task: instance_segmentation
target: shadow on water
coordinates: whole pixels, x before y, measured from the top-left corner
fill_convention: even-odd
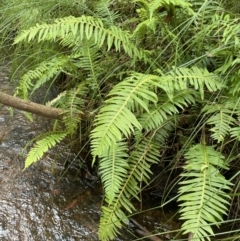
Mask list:
[[[47,241],[51,240],[58,241],[98,240],[97,234],[102,198],[101,193],[69,173],[60,178],[59,174],[63,172],[66,158],[75,158],[65,147],[61,146],[52,150],[39,162],[23,172],[24,157],[20,157],[20,153],[28,141],[43,130],[47,129],[49,125],[49,121],[43,118],[37,117],[37,121],[29,122],[20,111],[15,110],[13,116],[10,115],[7,107],[1,105],[0,108],[0,241],[33,241],[31,240]],[[154,227],[159,228],[159,215],[164,216],[161,211],[156,210],[151,213],[145,213],[137,218],[143,225],[150,228]],[[12,93],[12,87],[7,80],[8,72],[8,67],[1,67],[0,86],[0,90],[8,93]],[[124,231],[121,236],[117,241],[134,240],[136,236],[131,235],[130,232]],[[166,224],[160,231],[169,230],[171,227]],[[130,224],[129,230],[134,229]],[[164,240],[168,240],[167,235]]]

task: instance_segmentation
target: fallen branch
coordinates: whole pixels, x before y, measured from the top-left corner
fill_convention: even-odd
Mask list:
[[[0,91],[0,103],[14,108],[35,114],[49,118],[62,120],[61,119],[63,118],[64,114],[64,110],[59,108],[55,108],[40,104],[35,103],[30,101],[23,100],[23,99],[6,94]],[[87,119],[89,115],[87,113],[83,113],[80,117],[82,120],[86,120]]]

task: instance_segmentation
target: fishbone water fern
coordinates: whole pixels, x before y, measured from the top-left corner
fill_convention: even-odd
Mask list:
[[[134,209],[128,199],[135,198],[139,199],[137,195],[140,191],[139,186],[140,182],[147,184],[148,182],[151,164],[157,162],[159,154],[156,148],[150,151],[156,150],[151,152],[149,160],[142,163],[142,159],[147,153],[140,157],[133,151],[128,159],[126,155],[119,156],[123,148],[124,144],[118,145],[131,136],[135,136],[136,141],[135,145],[138,151],[143,150],[138,148],[145,138],[143,130],[149,132],[151,143],[155,140],[156,133],[164,133],[165,123],[168,123],[172,115],[177,115],[180,110],[195,102],[197,95],[201,96],[204,86],[210,91],[214,91],[222,87],[221,83],[213,78],[208,78],[207,70],[202,70],[194,67],[193,70],[187,69],[175,70],[178,76],[170,75],[161,76],[136,73],[117,84],[108,95],[104,105],[100,110],[95,119],[94,126],[96,127],[92,130],[91,137],[92,153],[94,160],[99,156],[101,171],[104,167],[105,172],[102,179],[106,192],[105,200],[108,205],[103,207],[103,212],[100,224],[99,237],[103,240],[108,240],[114,237],[117,232],[117,228],[121,227],[121,223],[127,222],[127,217],[124,213],[123,209],[131,213]],[[117,180],[116,187],[113,183],[113,180]],[[134,170],[129,169],[130,162]],[[125,183],[126,177],[130,184]],[[163,143],[159,142],[159,149]],[[157,138],[161,140],[164,142],[164,138]],[[135,158],[131,159],[132,154]]]

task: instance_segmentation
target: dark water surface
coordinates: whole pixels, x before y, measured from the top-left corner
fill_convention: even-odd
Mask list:
[[[39,162],[24,172],[22,172],[24,161],[24,157],[19,156],[22,150],[28,141],[42,131],[48,128],[49,124],[49,120],[38,117],[36,122],[29,122],[20,111],[15,111],[13,116],[10,115],[7,107],[1,105],[0,108],[0,240],[26,241],[37,240],[47,241],[50,240],[58,241],[63,240],[97,240],[97,231],[100,213],[101,195],[97,194],[80,180],[70,175],[60,178],[59,174],[63,171],[63,165],[65,162],[66,158],[75,158],[63,147],[58,147],[61,149],[54,149]],[[7,80],[8,67],[2,66],[0,76],[0,90],[6,93],[12,93],[12,87]],[[56,158],[61,162],[55,162]]]
[[[35,117],[35,122],[29,122],[22,112],[15,110],[13,116],[11,116],[7,107],[0,105],[0,241],[59,241],[98,240],[97,234],[102,198],[101,193],[85,183],[81,178],[69,173],[61,177],[64,170],[64,164],[67,159],[70,161],[76,157],[64,146],[60,146],[52,150],[40,161],[23,172],[24,160],[25,155],[19,156],[24,147],[29,140],[48,128],[50,124],[49,120],[39,117]],[[151,228],[155,228],[162,232],[173,228],[171,223],[158,224],[160,219],[168,220],[168,217],[160,211],[155,210],[148,213],[144,213],[139,219],[142,225]],[[7,79],[9,68],[2,65],[0,73],[0,90],[6,93],[12,93],[13,88],[9,83]],[[135,237],[124,231],[120,238],[115,240],[134,240],[136,236]],[[169,240],[170,236],[165,235],[162,239]]]

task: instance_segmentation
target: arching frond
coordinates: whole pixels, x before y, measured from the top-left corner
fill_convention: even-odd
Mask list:
[[[36,144],[31,149],[29,152],[25,161],[25,165],[24,170],[32,164],[42,158],[45,153],[51,148],[61,141],[66,137],[66,133],[65,132],[51,133],[53,132],[49,133],[42,139],[36,142]]]
[[[157,96],[151,89],[158,84],[153,80],[153,76],[146,76],[139,74],[135,73],[135,74],[116,85],[109,94],[105,102],[105,106],[101,108],[99,113],[96,118],[94,123],[95,127],[91,134],[91,138],[92,154],[95,158],[97,155],[101,156],[103,152],[107,151],[111,145],[121,140],[124,136],[129,137],[134,130],[134,128],[140,129],[142,128],[139,122],[136,117],[133,113],[134,110],[143,111],[143,110],[148,111],[148,102],[157,103]]]
[[[134,130],[134,128],[141,129],[142,127],[139,122],[133,114],[133,111],[137,111],[138,113],[149,112],[149,103],[157,103],[158,98],[154,92],[152,91],[154,87],[163,89],[168,95],[171,101],[173,102],[174,93],[177,91],[180,93],[187,90],[189,86],[193,86],[195,90],[198,90],[203,98],[204,88],[207,87],[211,92],[221,88],[223,86],[219,80],[215,75],[209,73],[208,71],[193,67],[192,69],[183,68],[174,70],[166,76],[148,75],[137,73],[133,73],[131,76],[115,86],[108,96],[104,106],[100,111],[95,120],[95,127],[91,135],[92,153],[94,157],[101,155],[104,150],[116,142],[121,140],[123,136],[128,137]],[[151,127],[159,125],[161,120],[166,119],[166,113],[168,114],[177,113],[176,105],[180,109],[194,101],[192,94],[185,92],[186,97],[177,94],[175,102],[176,106],[168,102],[168,105],[163,105],[158,112],[156,111],[151,113],[150,117],[155,115],[155,124],[152,122],[146,121]],[[140,117],[141,122],[143,122]]]
[[[147,36],[154,36],[154,38],[151,45],[156,44],[154,39],[156,34],[162,35],[166,36],[167,34],[175,39],[176,37],[175,35],[165,23],[167,16],[170,18],[174,18],[178,15],[174,13],[180,9],[187,14],[192,14],[194,13],[191,8],[191,4],[188,2],[180,0],[169,1],[167,0],[155,0],[151,1],[143,0],[135,0],[132,2],[136,2],[139,7],[136,11],[137,11],[140,21],[136,27],[133,32],[133,38],[138,42],[145,42]],[[159,31],[162,31],[163,29],[164,33],[159,34]]]
[[[183,68],[185,67],[177,68],[176,68],[169,72],[166,76],[166,92],[169,93],[169,96],[172,100],[172,94],[174,89],[177,90],[183,90],[192,87],[196,90],[198,90],[200,94],[202,99],[204,99],[205,88],[212,92],[222,89],[224,86],[220,77],[215,74],[211,73],[206,69],[200,68],[194,66],[190,68]]]
[[[84,44],[84,45],[79,53],[79,57],[74,61],[74,66],[75,64],[78,68],[82,69],[85,74],[85,78],[86,84],[92,91],[92,96],[97,96],[95,95],[101,96],[100,90],[102,83],[102,77],[105,70],[103,68],[101,64],[101,58],[102,56],[97,46],[89,44]]]
[[[151,173],[150,166],[158,161],[158,155],[159,155],[157,146],[149,139],[145,139],[143,142],[136,146],[136,148],[131,154],[128,160],[127,176],[122,183],[116,196],[112,201],[110,205],[102,207],[102,215],[100,220],[99,235],[100,240],[106,241],[114,238],[118,232],[118,230],[122,225],[128,221],[128,219],[123,209],[125,209],[130,213],[135,209],[131,201],[132,197],[139,199],[137,194],[141,191],[139,183],[143,181],[146,183]]]
[[[115,10],[115,12],[110,9],[110,4],[111,6],[112,2],[111,0],[99,0],[101,1],[97,1],[94,5],[94,8],[97,16],[101,17],[105,24],[110,25],[114,25],[116,20],[119,16],[119,15]]]
[[[221,36],[220,40],[222,44],[223,44],[226,46],[231,45],[231,49],[233,47],[237,49],[239,49],[239,35],[240,31],[238,27],[238,24],[239,18],[237,18],[231,19],[230,15],[222,13],[223,14],[217,14],[213,15],[213,19],[212,21],[217,23],[217,26],[211,25],[215,27],[214,35],[217,36]]]
[[[231,129],[231,127],[234,123],[235,121],[233,117],[232,118],[231,113],[227,113],[226,109],[222,109],[218,113],[213,116],[212,116],[207,120],[207,124],[211,125],[215,126],[214,127],[210,129],[213,134],[211,135],[213,138],[219,142],[222,142]]]
[[[175,130],[175,127],[179,120],[179,117],[177,116],[172,116],[170,117],[155,129],[151,132],[153,136],[153,139],[160,145],[164,145],[164,144],[169,136],[169,134]]]
[[[121,47],[130,57],[147,60],[146,53],[142,50],[136,47],[131,41],[129,32],[123,30],[115,26],[110,26],[109,28],[105,28],[103,23],[101,19],[82,15],[84,16],[79,17],[75,17],[71,16],[55,20],[55,23],[51,24],[38,24],[35,26],[23,31],[16,37],[14,42],[15,44],[25,40],[30,41],[37,37],[38,41],[51,40],[55,41],[59,39],[64,39],[68,34],[72,34],[75,38],[75,36],[79,39],[80,36],[81,41],[85,39],[88,40],[92,39],[95,44],[100,47],[105,43],[108,51],[114,46],[116,51],[120,51]]]
[[[145,20],[138,24],[138,25],[133,32],[133,38],[139,40],[140,40],[144,39],[145,35],[150,32],[151,30],[154,34],[156,30],[157,22],[158,22],[156,18],[153,18]]]
[[[60,73],[64,66],[66,66],[69,61],[69,58],[64,56],[58,56],[60,57],[55,57],[49,60],[43,62],[38,65],[34,70],[30,70],[20,79],[19,84],[16,90],[16,95],[20,96],[24,99],[28,99],[29,91],[33,92],[37,89],[43,85],[53,77]]]
[[[144,113],[138,118],[140,123],[144,129],[148,130],[152,130],[159,127],[162,123],[166,121],[169,117],[179,113],[180,110],[183,109],[191,104],[194,104],[197,98],[198,94],[196,91],[190,89],[186,89],[175,93],[171,102],[168,97],[163,95],[159,98],[158,105],[151,108],[149,113]]]
[[[180,175],[188,180],[186,180],[179,182],[180,186],[179,191],[180,196],[178,199],[181,207],[180,212],[181,216],[180,219],[184,220],[182,227],[184,233],[193,233],[193,240],[198,240],[202,241],[206,240],[210,240],[209,236],[214,234],[211,225],[223,220],[222,217],[227,211],[227,207],[229,204],[230,196],[224,191],[229,191],[231,184],[220,172],[221,168],[228,169],[224,161],[224,157],[218,152],[213,149],[215,147],[198,144],[189,149],[189,150],[185,155],[186,160],[185,173]]]
[[[207,119],[206,123],[211,126],[213,126],[210,130],[212,133],[212,137],[219,142],[220,142],[224,141],[225,137],[230,134],[231,131],[233,135],[232,128],[232,127],[236,125],[236,119],[233,117],[239,109],[239,103],[237,106],[237,102],[235,102],[230,99],[223,103],[215,103],[211,105],[206,105],[203,109],[202,111],[207,115],[211,114],[211,116]]]

